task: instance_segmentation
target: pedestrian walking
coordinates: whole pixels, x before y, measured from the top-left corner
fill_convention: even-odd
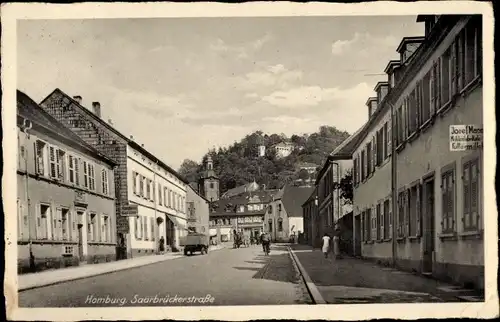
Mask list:
[[[160,254],[164,254],[165,248],[165,240],[163,236],[162,235],[159,241],[159,250]]]
[[[326,259],[328,256],[328,254],[330,246],[330,238],[326,232],[322,238],[323,242],[322,251]]]

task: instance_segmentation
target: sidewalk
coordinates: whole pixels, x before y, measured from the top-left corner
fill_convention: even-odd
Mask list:
[[[394,269],[381,266],[361,259],[347,258],[336,260],[331,257],[325,259],[321,251],[305,245],[291,245],[292,252],[300,263],[299,267],[305,270],[307,276],[313,284],[310,290],[313,296],[318,298],[319,302],[336,304],[343,303],[411,303],[436,302],[483,301],[476,297],[473,291],[463,289],[431,279]]]
[[[129,259],[98,264],[90,264],[62,269],[50,270],[34,273],[18,275],[18,291],[22,291],[60,283],[80,279],[114,272],[161,262],[173,259],[184,257],[182,253],[167,253],[163,255],[154,255],[137,257]],[[224,248],[224,245],[209,246],[209,251],[216,251]]]

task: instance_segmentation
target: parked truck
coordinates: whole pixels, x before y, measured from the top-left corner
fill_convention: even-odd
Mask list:
[[[196,252],[200,252],[202,255],[208,253],[209,247],[209,236],[204,234],[198,233],[190,233],[184,237],[183,243],[184,249],[184,255],[189,256]]]

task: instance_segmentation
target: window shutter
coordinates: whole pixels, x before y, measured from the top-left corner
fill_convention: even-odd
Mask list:
[[[53,178],[57,177],[56,176],[56,163],[55,148],[52,146],[50,146],[49,149],[50,171],[50,176]]]
[[[457,44],[456,40],[452,43],[451,47],[450,58],[450,65],[451,83],[450,81],[451,87],[451,96],[455,95],[457,92]]]
[[[368,156],[368,150],[366,149],[363,151],[367,151],[363,154],[365,155],[364,162],[364,172],[363,174],[362,181],[365,177],[366,179],[368,167],[368,159],[367,154]]]
[[[371,220],[372,224],[371,231],[371,238],[372,240],[376,240],[377,238],[377,219],[376,208],[377,207],[373,206],[371,208]]]
[[[393,224],[392,201],[390,197],[389,200],[389,204],[388,208],[389,208],[388,214],[386,214],[386,216],[388,215],[389,216],[388,221],[389,223],[388,238],[392,238],[393,232]]]
[[[377,145],[378,137],[379,133],[378,130],[372,140],[373,142],[372,146],[373,150],[373,171],[374,171],[376,165],[377,167],[379,164],[377,156],[378,156]]]
[[[472,223],[471,220],[471,199],[470,178],[470,163],[466,163],[463,167],[463,175],[462,179],[463,185],[463,213],[462,222],[465,229],[469,228]]]
[[[60,179],[62,178],[62,171],[60,155],[59,149],[54,149],[55,159],[56,168],[57,178]]]
[[[417,185],[416,198],[416,223],[417,227],[416,228],[416,232],[417,236],[421,236],[421,218],[422,214],[421,197],[421,184]]]
[[[391,117],[387,124],[387,135],[387,154],[389,157],[392,153],[392,144],[393,140],[392,133],[392,120],[393,118]]]
[[[74,173],[75,179],[75,183],[78,187],[79,185],[79,163],[80,159],[76,158],[74,158],[74,163],[75,175]]]
[[[366,235],[365,230],[364,216],[364,212],[361,212],[360,214],[361,224],[361,228],[360,230],[361,234],[360,238],[362,242],[363,241],[366,239],[364,239]]]
[[[383,199],[380,205],[380,239],[383,240],[388,236],[385,236],[385,217],[384,208],[385,208],[384,204],[384,200]]]
[[[138,239],[138,217],[136,217],[135,220],[135,226],[134,224],[135,228],[135,238]]]
[[[410,218],[410,191],[409,189],[405,191],[405,236],[409,236],[410,234],[409,228]]]
[[[361,177],[361,158],[359,153],[358,152],[357,159],[357,175],[356,173],[357,179],[357,180],[358,185],[361,181],[360,179]]]
[[[441,105],[441,90],[442,92],[441,85],[442,87],[441,78],[441,61],[439,58],[436,63],[436,79],[435,84],[436,88],[435,95],[435,100],[436,104],[434,109],[431,108],[431,116],[435,116],[434,115],[436,111]]]
[[[480,166],[479,159],[474,161],[471,165],[471,171],[470,190],[471,198],[470,200],[471,222],[474,227],[479,229],[480,227],[479,222],[480,224],[479,216],[480,218],[479,211],[479,176],[481,172],[479,168]]]

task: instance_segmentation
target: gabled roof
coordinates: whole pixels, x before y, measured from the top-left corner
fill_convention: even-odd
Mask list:
[[[103,154],[82,139],[76,134],[57,120],[44,110],[33,100],[28,95],[17,89],[17,115],[23,118],[31,121],[33,125],[44,129],[52,133],[54,136],[58,136],[70,141],[75,145],[77,145],[91,155],[113,166],[117,163]]]
[[[288,217],[302,217],[303,215],[302,209],[302,205],[310,196],[314,188],[310,187],[300,187],[285,185],[283,189],[284,191],[283,196],[280,198],[286,211]]]
[[[216,213],[224,213],[226,214],[235,213],[235,208],[238,206],[252,204],[266,204],[272,201],[273,196],[278,190],[259,190],[257,191],[247,192],[231,197],[223,199],[219,199],[218,201],[214,202],[217,207],[213,212]],[[232,211],[226,212],[226,206],[231,208]],[[254,198],[258,197],[259,201],[252,202],[252,199],[256,199]],[[260,213],[258,212],[250,212],[253,213]],[[261,212],[265,212],[265,209]]]
[[[246,192],[248,192],[248,189],[251,188],[252,185],[257,185],[257,184],[254,180],[253,182],[242,185],[228,190],[223,194],[222,193],[222,198],[230,198],[234,196],[237,196]]]
[[[155,163],[162,167],[171,173],[180,180],[186,184],[189,184],[189,181],[178,173],[172,168],[166,164],[161,160],[148,151],[138,143],[128,138],[120,132],[115,128],[106,122],[86,108],[77,101],[58,88],[57,88],[45,98],[41,101],[40,105],[57,93],[63,96],[78,107],[88,115],[91,118],[97,121],[103,126],[109,130],[117,135],[133,148],[140,152],[150,159]]]

